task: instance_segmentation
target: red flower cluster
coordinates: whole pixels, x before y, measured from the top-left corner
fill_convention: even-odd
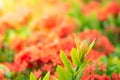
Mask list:
[[[110,80],[110,78],[105,74],[104,73],[106,70],[106,65],[99,62],[94,62],[96,63],[89,64],[86,69],[85,69],[83,73],[82,80]],[[100,74],[101,72],[101,76]]]
[[[112,75],[112,79],[110,80],[120,80],[120,74],[114,73]]]
[[[31,45],[30,45],[22,50],[17,54],[16,55],[15,60],[13,65],[15,66],[12,67],[13,71],[22,71],[26,69],[27,68],[34,68],[38,66],[40,71],[50,71],[54,74],[55,69],[53,68],[55,68],[57,64],[61,64],[61,62],[59,58],[59,50],[65,50],[65,52],[69,52],[71,49],[71,48],[75,46],[75,43],[73,37],[67,37],[62,39],[62,38],[55,37],[55,36],[51,34],[49,35],[45,38],[43,40],[41,35],[41,39],[35,43]],[[68,43],[69,44],[69,48],[68,45],[65,45],[65,43]]]
[[[100,62],[94,62],[90,64],[89,64],[86,69],[85,69],[83,73],[82,80],[120,80],[120,74],[114,73],[113,72],[112,77],[110,77],[105,73],[106,71],[106,65]]]
[[[119,6],[118,2],[113,1],[115,2],[110,2],[106,5],[104,9],[101,9],[98,13],[98,19],[102,21],[107,19],[111,14],[115,15],[115,16],[119,14],[120,7]]]
[[[89,3],[86,5],[85,3],[82,7],[82,10],[85,15],[88,15],[93,12],[96,12],[97,16],[100,21],[104,21],[104,20],[108,19],[108,18],[111,14],[115,15],[115,16],[119,14],[120,8],[119,4],[117,3],[119,2],[114,1],[107,3],[108,4],[103,7],[105,8],[101,8],[100,3],[99,2],[95,2],[93,1]]]
[[[52,32],[53,34],[53,32],[60,37],[64,37],[68,35],[74,31],[76,27],[75,26],[75,22],[69,17],[64,15],[57,12],[58,13],[52,13],[48,14],[47,12],[47,16],[45,13],[42,17],[42,21],[41,19],[40,26],[41,26],[48,31]]]
[[[68,36],[62,38],[58,36],[54,36],[56,35],[54,33],[48,34],[44,32],[40,32],[42,33],[35,33],[32,35],[31,35],[30,39],[28,38],[24,43],[22,47],[25,47],[22,49],[17,47],[20,45],[22,45],[22,43],[17,44],[16,47],[14,46],[15,49],[18,48],[18,53],[16,54],[14,63],[12,67],[12,71],[19,72],[17,71],[22,71],[28,68],[32,68],[38,67],[38,71],[41,71],[39,75],[43,74],[42,73],[42,71],[52,71],[50,72],[54,75],[56,65],[61,64],[61,62],[59,56],[59,50],[64,50],[69,58],[70,54],[69,53],[73,47],[76,47],[75,42],[73,36],[69,35],[66,35]],[[91,52],[88,54],[87,58],[91,58],[93,56],[94,59],[96,59],[102,55],[105,54],[105,55],[109,53],[114,51],[114,47],[113,46],[105,36],[101,35],[98,31],[94,30],[88,30],[90,31],[86,31],[79,34],[76,36],[80,39],[79,40],[89,39],[87,40],[92,41],[95,37],[96,39],[95,49],[94,47]],[[101,43],[104,43],[104,45],[101,45]],[[103,51],[99,51],[99,49],[101,50]],[[109,45],[109,49],[108,47]]]
[[[91,1],[91,2],[86,5],[87,4],[83,4],[82,8],[82,12],[86,15],[90,15],[88,14],[94,11],[98,11],[100,8],[100,3],[99,2]]]

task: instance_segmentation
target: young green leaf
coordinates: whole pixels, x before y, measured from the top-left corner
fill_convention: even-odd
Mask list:
[[[6,66],[2,64],[0,64],[0,70],[4,70],[2,71],[6,70],[4,71],[10,71],[7,66]]]
[[[37,80],[33,73],[31,73],[30,76],[30,80]]]
[[[43,79],[44,80],[49,80],[50,74],[50,72],[48,72]]]
[[[77,38],[75,34],[73,34],[74,38],[77,48],[79,47],[79,43]]]
[[[73,62],[75,66],[79,66],[80,60],[79,59],[79,55],[74,47],[73,49],[72,47],[71,54],[72,62]]]
[[[76,78],[74,79],[76,80],[80,80],[80,79],[82,75],[83,71],[81,70],[78,74]]]
[[[83,62],[79,67],[78,71],[75,72],[74,76],[76,77],[75,80],[80,80],[84,71],[84,70],[91,60],[93,58],[91,58],[88,60]]]
[[[81,55],[82,57],[81,53],[82,55],[82,51],[79,44],[78,40],[75,35],[74,33],[74,39],[76,44],[78,55],[79,53],[79,60],[81,60]]]
[[[42,80],[40,76],[39,80]]]
[[[58,65],[56,69],[56,71],[60,80],[69,80],[69,77],[64,69],[59,65]]]
[[[70,75],[71,74],[72,75],[74,71],[73,70],[67,57],[63,51],[60,51],[60,57],[64,65],[67,69]]]
[[[2,64],[0,64],[0,73],[3,72],[2,75],[3,73],[8,80],[12,75],[10,71],[7,66],[6,66]]]
[[[93,47],[95,43],[96,37],[89,46],[85,55],[86,56],[90,51]]]
[[[52,79],[55,80],[59,80],[56,78]]]
[[[9,71],[8,71],[5,73],[5,77],[9,79],[10,77],[11,79],[12,73]]]

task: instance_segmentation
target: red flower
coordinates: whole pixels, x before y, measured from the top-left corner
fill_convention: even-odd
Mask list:
[[[68,35],[74,31],[76,27],[75,24],[75,22],[70,18],[64,15],[62,15],[58,13],[50,13],[48,14],[47,12],[47,16],[45,13],[45,16],[44,14],[40,23],[41,28],[42,27],[51,33],[53,33],[59,36],[59,37],[63,37]]]
[[[120,80],[120,74],[114,73],[112,75],[112,80]]]
[[[103,74],[99,80],[110,80],[110,78],[105,74]]]
[[[112,1],[114,2],[109,2],[107,6],[106,7],[106,11],[110,14],[112,14],[117,15],[119,12],[119,6],[118,2]]]
[[[89,15],[91,12],[99,10],[100,6],[100,3],[93,1],[92,1],[86,5],[85,3],[82,7],[82,11],[85,15]]]
[[[103,21],[107,19],[108,19],[109,12],[108,14],[107,10],[104,9],[100,9],[97,14],[97,16],[98,20]]]
[[[96,60],[100,57],[104,55],[105,54],[101,54],[101,52],[99,52],[96,50],[94,50],[92,49],[87,56],[86,59],[88,59],[88,60],[92,58],[92,60]]]
[[[63,37],[65,37],[69,35],[74,32],[74,31],[76,27],[74,22],[71,18],[65,17],[62,22],[62,23],[57,26],[53,31],[55,31],[55,34],[56,32],[58,36],[62,38]]]
[[[60,24],[62,19],[59,15],[54,13],[55,14],[51,13],[53,14],[47,14],[42,16],[42,21],[41,19],[42,23],[42,26],[49,29],[55,28],[58,24]]]
[[[26,44],[26,40],[24,39],[20,39],[22,38],[15,37],[14,39],[10,41],[9,45],[11,49],[12,49],[16,52],[20,52],[25,46]]]
[[[2,35],[6,33],[6,29],[5,24],[3,25],[0,20],[0,34],[2,34]]]
[[[108,17],[112,14],[116,16],[117,14],[118,16],[119,10],[119,6],[118,2],[114,2],[116,1],[112,2],[109,2],[104,8],[99,10],[97,14],[98,14],[98,18],[100,21],[104,21],[104,20],[108,19]]]
[[[41,76],[42,72],[40,69],[36,71],[34,69],[33,74],[37,77],[35,78],[39,78]]]
[[[100,75],[99,72],[100,71],[105,71],[106,69],[106,65],[103,64],[99,62],[95,62],[93,63],[88,65],[86,69],[85,69],[83,73],[82,80],[110,80],[110,78],[105,74]]]

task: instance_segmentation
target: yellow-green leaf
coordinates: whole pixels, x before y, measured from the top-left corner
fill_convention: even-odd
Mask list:
[[[73,70],[67,57],[63,51],[60,51],[60,57],[64,65],[67,69],[70,75],[71,74],[72,75],[74,71]]]
[[[30,76],[30,80],[37,80],[33,73],[31,73]]]
[[[79,59],[79,55],[76,50],[75,48],[72,48],[71,52],[70,55],[71,53],[72,62],[73,62],[75,66],[79,66],[80,60]]]
[[[49,72],[44,76],[43,80],[49,80],[50,74],[50,72]]]
[[[96,37],[89,46],[85,55],[86,56],[90,51],[93,47],[95,43]]]
[[[58,64],[56,71],[58,75],[59,79],[60,80],[69,80],[69,75],[67,75],[67,72],[59,65]]]

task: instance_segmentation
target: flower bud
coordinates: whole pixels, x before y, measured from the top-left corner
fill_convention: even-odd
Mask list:
[[[89,45],[88,44],[88,43],[86,40],[82,41],[81,45],[80,46],[80,47],[82,51],[82,53],[86,53]]]

